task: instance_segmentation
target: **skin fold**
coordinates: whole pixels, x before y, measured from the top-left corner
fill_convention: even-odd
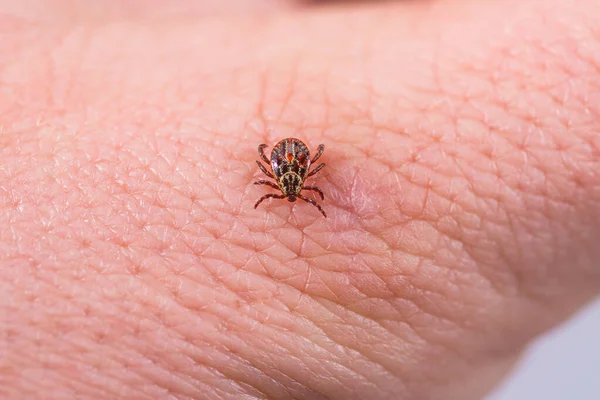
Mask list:
[[[562,321],[598,294],[600,249],[600,3],[593,1],[417,1],[345,3],[265,1],[195,2],[121,1],[93,2],[0,0],[0,399],[480,399],[509,371],[528,342]],[[255,163],[259,143],[273,144],[285,137],[299,137],[314,153],[321,142],[327,147],[320,161],[328,166],[306,182],[324,190],[327,220],[309,203],[267,199],[256,211],[253,203],[272,188],[252,184],[263,177]]]

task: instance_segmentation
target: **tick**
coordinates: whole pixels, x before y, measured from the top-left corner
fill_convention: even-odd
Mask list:
[[[289,202],[294,202],[299,198],[315,206],[326,218],[326,214],[322,207],[314,200],[306,197],[300,193],[304,190],[309,190],[317,192],[324,201],[324,195],[321,189],[315,186],[304,186],[305,179],[314,175],[326,165],[321,163],[309,172],[310,166],[320,158],[324,151],[325,146],[321,143],[318,147],[317,153],[311,161],[309,148],[300,140],[293,138],[287,138],[278,142],[274,147],[271,153],[270,160],[265,156],[264,149],[269,146],[265,144],[258,145],[258,152],[261,159],[271,167],[271,172],[258,159],[256,162],[263,173],[276,181],[260,180],[253,183],[259,185],[266,185],[278,190],[282,193],[280,194],[269,193],[263,196],[257,201],[254,207],[256,209],[261,202],[269,198],[282,199],[287,198]]]

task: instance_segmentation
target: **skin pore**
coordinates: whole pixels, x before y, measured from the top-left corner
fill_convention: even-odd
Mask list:
[[[529,342],[560,322],[598,294],[600,198],[600,4],[592,1],[441,1],[356,2],[216,1],[4,1],[0,1],[0,399],[93,399],[479,399],[504,377]],[[284,137],[297,137],[314,150],[323,142],[327,149],[320,160],[328,165],[310,180],[325,192],[326,219],[309,203],[270,200],[252,208],[267,188],[252,183],[264,177],[256,165],[258,144],[274,144]]]

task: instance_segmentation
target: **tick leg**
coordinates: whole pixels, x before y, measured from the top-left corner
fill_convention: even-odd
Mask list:
[[[324,199],[324,195],[321,189],[317,187],[313,186],[305,186],[304,185],[303,190],[309,190],[316,191],[320,196],[323,201]]]
[[[311,163],[315,163],[320,157],[323,154],[325,146],[322,144],[321,143],[318,147],[317,153],[311,161]]]
[[[322,213],[324,217],[328,217],[327,216],[325,212],[319,204],[314,200],[308,198],[304,196],[299,194],[297,197],[313,205],[318,208],[321,213]]]
[[[318,172],[325,166],[325,163],[322,163],[312,170],[307,176],[308,177],[315,175]]]
[[[264,153],[264,149],[269,146],[266,144],[262,144],[258,146],[258,151],[259,155],[264,162],[268,165],[270,165],[270,161],[269,160]]]
[[[279,186],[272,182],[267,180],[260,180],[256,182],[253,183],[256,185],[267,185],[278,190],[280,190]]]
[[[255,210],[261,202],[269,198],[283,199],[287,197],[286,196],[282,194],[275,194],[271,193],[263,196],[258,200],[254,206]]]
[[[259,167],[264,174],[273,179],[275,179],[275,178],[272,173],[267,170],[265,166],[261,163],[259,162],[261,161],[256,160],[256,162]]]

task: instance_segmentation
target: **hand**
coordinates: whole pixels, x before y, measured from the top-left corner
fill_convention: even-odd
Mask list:
[[[600,74],[600,6],[598,2],[530,1],[425,1],[322,5],[261,1],[164,2],[110,1],[106,2],[34,1],[28,5],[4,0],[0,18],[0,397],[7,399],[218,399],[222,398],[321,399],[480,399],[511,367],[529,341],[560,322],[599,293],[600,284]],[[273,144],[283,137],[299,137],[314,151],[321,142],[327,146],[321,160],[328,165],[306,183],[323,188],[326,219],[309,203],[269,199],[253,210],[255,200],[274,189],[251,184],[262,177],[255,163],[259,143]]]

